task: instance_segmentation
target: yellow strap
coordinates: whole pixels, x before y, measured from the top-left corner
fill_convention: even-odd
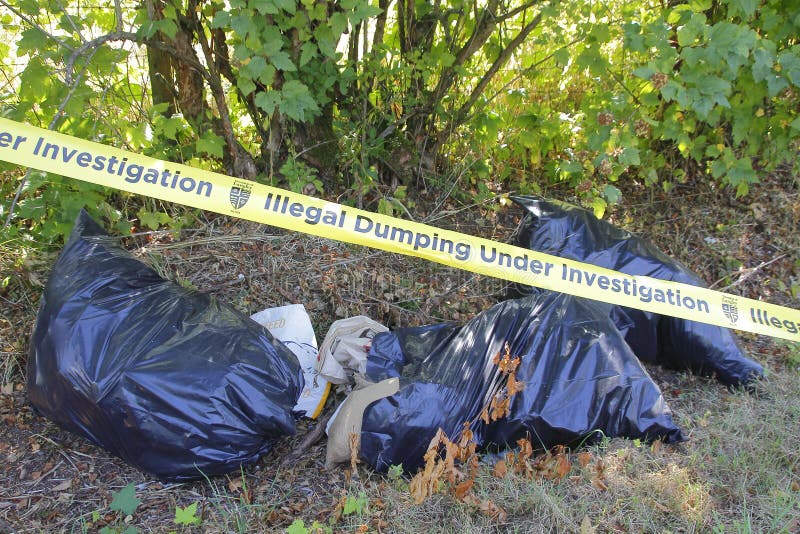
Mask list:
[[[800,342],[800,310],[793,309],[685,284],[626,274],[490,240],[353,208],[249,181],[160,160],[9,120],[0,118],[0,160],[125,191],[313,235],[421,258],[484,275],[647,311]]]

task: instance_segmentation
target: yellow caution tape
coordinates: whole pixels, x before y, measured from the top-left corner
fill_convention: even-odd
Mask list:
[[[117,189],[304,233],[413,256],[488,276],[661,314],[800,342],[800,310],[793,309],[690,285],[631,275],[506,244],[350,207],[260,184],[145,156],[0,118],[0,160]]]

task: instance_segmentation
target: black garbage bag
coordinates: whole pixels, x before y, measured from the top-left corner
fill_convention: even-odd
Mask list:
[[[517,245],[530,249],[603,267],[631,275],[639,275],[704,287],[705,283],[689,269],[660,251],[652,243],[597,218],[589,211],[567,203],[530,196],[520,196],[511,198],[527,211],[517,233]],[[765,374],[762,366],[745,356],[734,334],[729,329],[626,307],[616,307],[615,317],[625,317],[626,324],[618,324],[634,353],[643,361],[655,363],[676,369],[689,369],[698,374],[715,377],[724,384],[731,386],[744,385]],[[518,296],[530,290],[524,286],[516,285],[511,296]]]
[[[164,279],[117,244],[83,211],[47,282],[32,338],[27,372],[29,399],[37,410],[61,426],[87,438],[139,468],[165,480],[183,480],[228,472],[258,460],[279,438],[296,432],[292,410],[303,386],[302,371],[293,353],[256,323],[209,296],[192,291]]]
[[[447,324],[401,329],[376,335],[368,357],[366,375],[374,381],[400,376],[400,389],[396,394],[374,402],[365,411],[362,424],[360,455],[378,471],[400,463],[409,472],[419,467],[430,442],[440,426],[451,439],[456,439],[465,421],[469,421],[478,447],[514,445],[519,438],[529,437],[533,445],[548,449],[554,445],[596,441],[604,436],[675,442],[683,439],[659,390],[625,342],[609,316],[609,305],[543,290],[520,299],[501,302],[462,326]],[[526,388],[512,397],[509,416],[487,425],[479,416],[504,381],[493,359],[498,352],[504,353],[506,342],[512,355],[522,358],[515,376]]]
[[[511,197],[527,211],[516,235],[516,244],[533,250],[587,263],[631,275],[640,275],[704,287],[705,283],[689,269],[662,252],[649,242],[597,218],[589,211],[566,203],[529,196]],[[763,375],[763,367],[746,356],[732,331],[725,328],[625,307],[617,316],[626,316],[633,326],[620,325],[631,348],[642,361],[657,363],[674,369],[689,369],[696,373],[715,377],[724,384],[732,386],[743,385]],[[531,290],[527,286],[514,285],[510,297],[517,297]]]

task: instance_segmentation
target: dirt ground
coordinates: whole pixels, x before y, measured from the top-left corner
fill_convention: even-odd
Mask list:
[[[120,531],[133,525],[141,531],[189,530],[174,523],[176,508],[200,502],[201,531],[281,531],[299,517],[309,526],[315,519],[324,523],[341,511],[342,496],[351,483],[349,470],[324,470],[324,439],[307,450],[289,466],[281,463],[317,423],[300,421],[298,436],[284,440],[257,465],[228,476],[179,485],[161,484],[83,439],[60,429],[35,413],[27,402],[23,372],[25,356],[41,289],[55,254],[26,259],[12,274],[12,282],[0,292],[0,358],[5,358],[0,395],[0,532]],[[152,232],[124,239],[124,244],[166,277],[211,293],[245,313],[294,302],[306,305],[320,342],[332,320],[361,313],[392,327],[465,320],[499,300],[503,282],[413,259],[210,215],[176,237],[167,232]],[[609,219],[654,241],[667,253],[689,265],[714,288],[800,309],[800,194],[797,182],[787,174],[775,173],[741,200],[703,184],[686,184],[669,193],[630,186],[621,205],[613,209]],[[514,207],[466,206],[422,194],[413,213],[417,220],[507,242],[522,212]],[[741,335],[748,351],[768,369],[790,365],[795,349],[756,335]],[[109,507],[117,491],[132,483],[141,502],[132,517],[122,517]],[[676,382],[673,372],[652,368],[670,403],[681,394],[664,386]],[[363,484],[371,484],[371,500],[378,503],[386,478],[362,472]],[[368,526],[369,531],[393,531],[388,505],[384,517],[379,509]],[[329,413],[345,393],[332,394],[324,413]],[[439,206],[435,212],[426,212],[425,206]]]

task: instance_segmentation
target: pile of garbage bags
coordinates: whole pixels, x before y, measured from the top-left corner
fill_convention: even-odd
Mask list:
[[[31,403],[41,414],[161,479],[177,481],[228,472],[257,461],[279,440],[295,432],[295,420],[302,416],[315,417],[322,411],[332,385],[358,384],[330,420],[327,465],[350,459],[351,434],[360,436],[359,455],[378,471],[399,464],[409,473],[421,465],[427,448],[439,427],[455,440],[467,421],[479,448],[491,450],[514,445],[522,437],[538,448],[589,443],[610,436],[677,442],[684,439],[660,391],[641,363],[656,363],[714,376],[726,385],[743,385],[762,375],[764,369],[744,355],[734,335],[727,329],[516,285],[513,297],[488,309],[464,324],[442,324],[391,330],[361,315],[334,323],[319,350],[310,320],[301,305],[287,306],[256,313],[251,320],[211,297],[166,280],[123,248],[83,211],[48,280],[34,330],[28,364],[28,390]],[[516,197],[527,212],[515,237],[520,246],[632,274],[701,285],[700,278],[644,240],[597,219],[585,209],[534,197]],[[516,388],[509,393],[508,377],[496,363],[500,354],[520,359],[514,373]],[[507,398],[505,414],[495,419],[484,416],[494,399]]]

